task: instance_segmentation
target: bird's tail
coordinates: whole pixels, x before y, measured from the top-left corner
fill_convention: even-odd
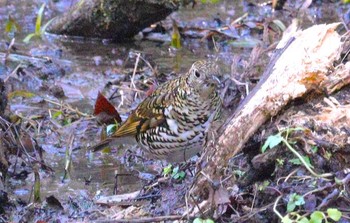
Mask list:
[[[97,144],[96,144],[92,146],[88,147],[88,150],[91,150],[92,152],[96,152],[101,150],[105,148],[111,143],[118,145],[125,144],[135,144],[136,142],[135,137],[111,137],[103,140]]]

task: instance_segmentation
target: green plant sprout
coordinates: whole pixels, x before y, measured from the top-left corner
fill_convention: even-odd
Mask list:
[[[21,27],[16,20],[9,15],[8,18],[8,19],[5,26],[5,31],[6,33],[15,32],[21,32]]]
[[[294,131],[304,131],[304,128],[296,127],[298,128],[289,128],[285,129],[274,135],[269,136],[262,147],[262,152],[264,152],[269,148],[271,149],[282,143],[300,160],[300,164],[302,164],[314,177],[321,178],[326,178],[334,175],[330,173],[320,174],[318,174],[312,170],[313,166],[311,165],[309,160],[305,158],[292,147],[290,142],[288,140],[289,134]],[[286,136],[281,136],[284,134]]]
[[[301,206],[305,204],[305,201],[303,196],[296,193],[294,193],[290,195],[289,200],[287,204],[287,212],[291,212],[295,210],[296,206]]]
[[[339,221],[340,220],[342,216],[342,212],[335,208],[329,208],[325,211],[324,212],[320,211],[315,211],[310,214],[310,218],[307,217],[307,215],[301,215],[297,212],[291,212],[284,216],[281,215],[277,209],[277,205],[282,196],[279,196],[276,200],[273,209],[274,213],[280,218],[282,223],[324,223],[322,222],[328,223],[330,219],[331,220],[335,222]],[[289,205],[292,206],[299,206],[303,205],[304,201],[303,196],[295,194],[291,194],[288,204]],[[294,205],[290,205],[290,203],[294,203]]]
[[[216,223],[211,219],[207,219],[198,218],[194,219],[193,223]]]
[[[26,36],[23,40],[23,42],[28,43],[34,37],[36,37],[41,38],[49,24],[53,21],[53,19],[49,20],[42,28],[41,24],[42,26],[43,13],[46,5],[44,2],[40,8],[38,12],[38,14],[36,20],[35,29],[34,33],[31,33]]]
[[[182,180],[185,178],[186,174],[184,171],[180,170],[179,166],[176,166],[174,169],[173,167],[170,163],[168,166],[163,169],[163,175],[166,176],[171,175],[171,176],[173,179],[181,181]]]

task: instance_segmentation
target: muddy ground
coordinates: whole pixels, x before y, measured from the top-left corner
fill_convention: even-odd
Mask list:
[[[274,46],[282,36],[283,26],[288,27],[293,18],[298,18],[303,28],[322,23],[342,22],[349,27],[349,6],[339,1],[316,1],[307,7],[300,1],[288,1],[282,10],[272,12],[271,4],[260,4],[243,1],[222,1],[185,7],[158,24],[144,30],[135,40],[125,43],[113,43],[107,40],[72,38],[46,34],[25,44],[21,41],[34,30],[36,14],[43,1],[9,1],[0,3],[0,18],[3,29],[11,17],[21,29],[0,33],[0,79],[0,145],[0,222],[152,222],[161,221],[206,222],[200,219],[211,219],[217,222],[280,222],[280,216],[285,217],[285,222],[322,222],[329,221],[350,222],[350,172],[349,86],[332,95],[312,95],[293,102],[278,115],[263,125],[247,144],[243,152],[232,158],[225,173],[231,176],[225,186],[228,192],[223,195],[228,202],[215,208],[210,212],[185,215],[196,203],[189,193],[197,167],[194,160],[188,168],[164,174],[164,169],[168,164],[161,161],[144,159],[142,150],[136,145],[131,146],[115,145],[108,151],[93,153],[86,149],[100,140],[105,133],[106,125],[101,125],[93,114],[97,93],[102,92],[116,108],[123,121],[153,87],[186,71],[194,61],[204,58],[218,59],[222,67],[224,87],[221,91],[224,107],[224,115],[216,127],[220,126],[258,81],[273,52]],[[280,133],[288,133],[288,143],[306,159],[318,176],[311,174],[300,160],[283,143],[262,153],[261,149],[268,137]],[[75,1],[48,1],[44,16],[44,22],[68,9]],[[172,18],[176,21],[181,35],[182,49],[174,49],[170,43],[173,26]],[[127,195],[129,199],[118,200],[113,194]],[[344,51],[343,60],[349,60]]]

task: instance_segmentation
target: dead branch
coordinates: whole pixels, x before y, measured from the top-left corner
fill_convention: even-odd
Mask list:
[[[284,36],[280,43],[274,56],[258,84],[237,109],[235,113],[230,117],[220,130],[218,139],[216,144],[207,146],[202,162],[208,163],[197,176],[197,180],[192,192],[197,193],[201,192],[205,188],[213,188],[208,186],[212,184],[220,185],[222,173],[227,164],[229,159],[241,151],[244,145],[260,126],[270,118],[278,114],[288,103],[297,98],[302,97],[311,91],[320,92],[326,92],[330,93],[342,87],[350,82],[350,68],[349,64],[334,67],[333,63],[339,59],[343,44],[341,37],[335,30],[339,24],[336,23],[327,25],[316,25],[303,31],[298,31],[291,37]],[[334,72],[338,70],[342,70],[339,72]]]

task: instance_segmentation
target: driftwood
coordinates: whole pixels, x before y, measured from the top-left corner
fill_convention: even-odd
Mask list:
[[[327,25],[316,25],[308,29],[294,33],[293,37],[284,36],[279,45],[275,54],[257,86],[253,90],[242,103],[235,112],[221,128],[218,133],[217,142],[212,145],[208,145],[202,160],[204,168],[198,173],[195,185],[191,192],[197,194],[203,192],[203,188],[209,189],[209,198],[207,202],[211,200],[217,191],[214,186],[221,185],[223,173],[229,159],[241,151],[244,145],[262,124],[270,118],[278,114],[288,103],[297,98],[302,97],[311,91],[331,93],[350,82],[350,61],[346,64],[341,64],[336,67],[332,65],[339,59],[343,44],[341,37],[335,30],[339,24],[331,24]]]
[[[101,197],[95,200],[96,205],[97,204],[110,205],[120,204],[122,202],[129,201],[135,199],[139,196],[140,192],[141,191],[136,191],[134,192],[133,192],[125,194],[116,195],[104,197]]]
[[[112,39],[118,41],[131,38],[140,31],[146,27],[154,23],[163,19],[178,8],[179,4],[179,1],[160,0],[82,0],[74,6],[69,11],[53,21],[47,29],[47,32],[61,35],[78,36],[96,38]]]

